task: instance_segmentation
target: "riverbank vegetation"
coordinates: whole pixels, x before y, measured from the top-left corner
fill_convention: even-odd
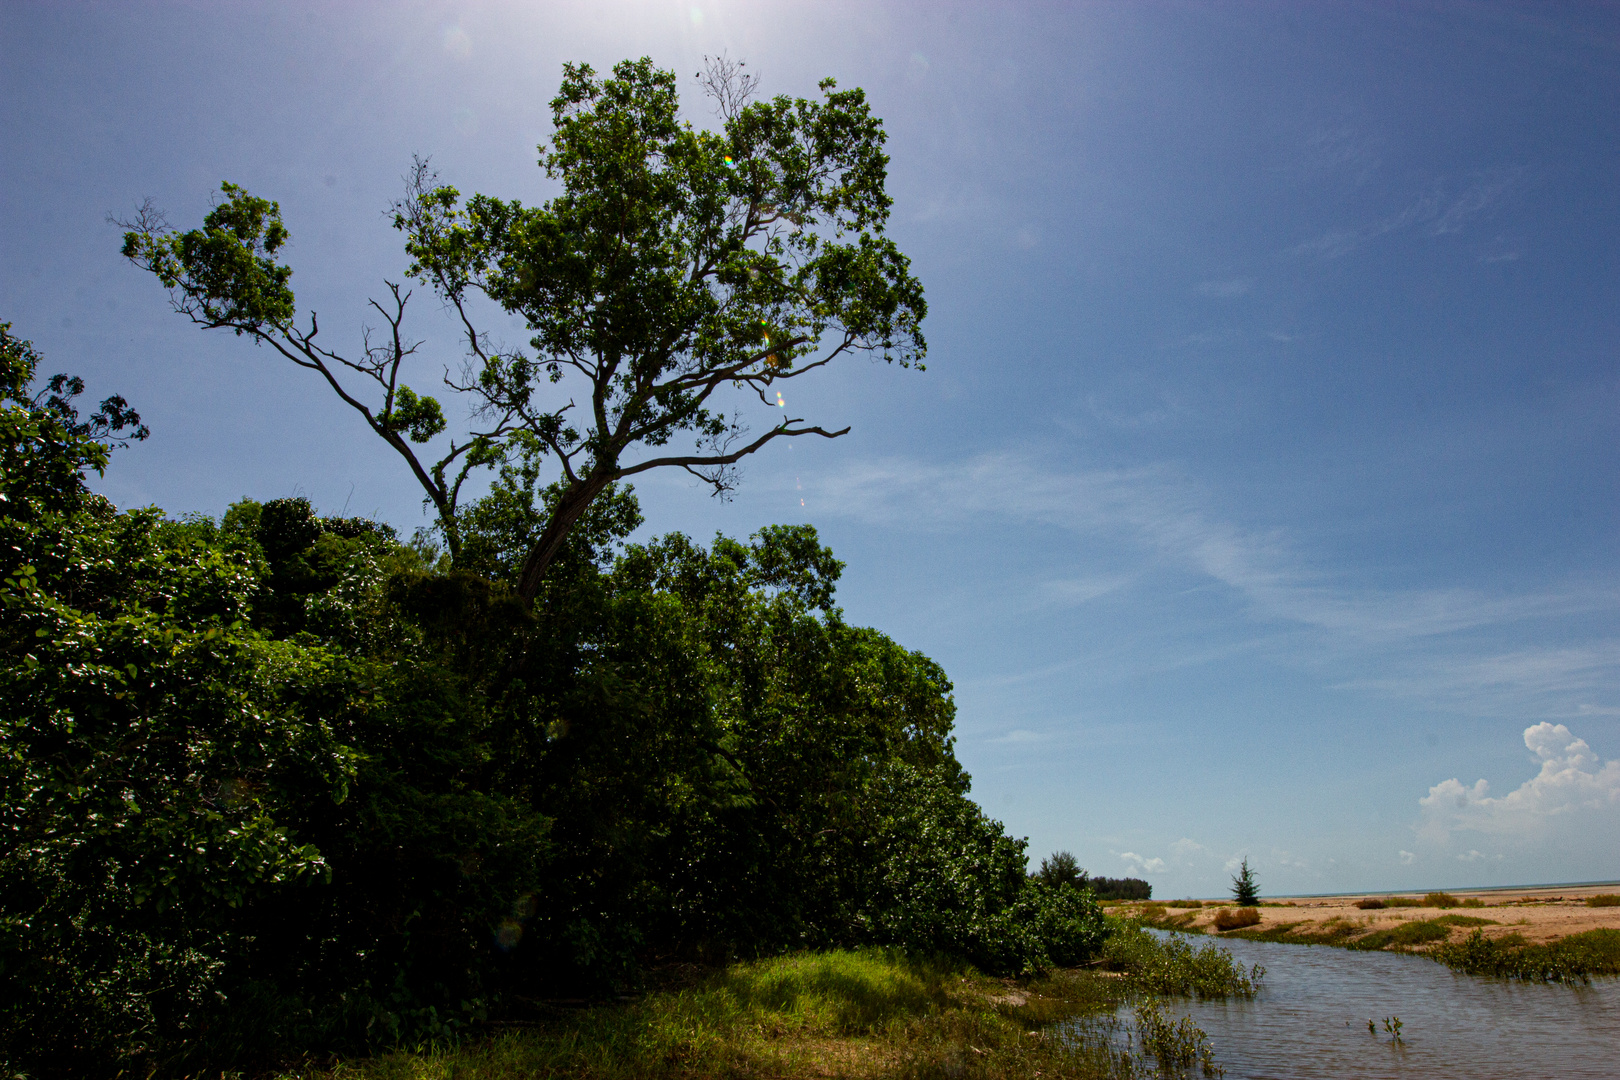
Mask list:
[[[466,1039],[459,1045],[312,1064],[283,1071],[286,1080],[427,1080],[447,1076],[475,1080],[538,1076],[596,1078],[766,1076],[1131,1078],[1201,1062],[1205,1075],[1218,1074],[1204,1035],[1185,1018],[1174,1022],[1174,995],[1216,999],[1253,996],[1262,973],[1238,968],[1224,950],[1155,938],[1128,924],[1117,924],[1092,966],[1018,978],[993,979],[948,958],[926,960],[891,950],[831,951],[736,963],[720,970],[684,969],[664,973],[670,983],[629,1002],[570,1009],[554,1008],[519,1027]],[[1135,1024],[1116,1018],[1122,1004],[1140,1005]]]
[[[1335,916],[1320,920],[1300,920],[1279,912],[1277,921],[1264,921],[1256,908],[1220,909],[1209,924],[1198,923],[1199,910],[1173,910],[1167,905],[1147,904],[1128,913],[1146,926],[1183,933],[1214,933],[1219,936],[1288,944],[1331,946],[1362,951],[1394,951],[1421,954],[1467,974],[1547,982],[1582,982],[1594,976],[1620,976],[1620,929],[1599,928],[1571,934],[1553,942],[1531,942],[1513,931],[1489,938],[1483,928],[1502,925],[1502,919],[1451,912],[1425,919],[1380,924],[1372,919]],[[1360,901],[1355,908],[1376,911],[1385,907],[1478,908],[1482,906],[1442,894],[1431,894],[1423,900],[1412,898],[1406,904]]]

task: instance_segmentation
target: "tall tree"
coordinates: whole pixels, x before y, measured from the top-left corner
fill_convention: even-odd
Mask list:
[[[719,130],[703,130],[681,120],[675,76],[644,59],[619,63],[605,79],[587,65],[568,65],[552,108],[555,132],[538,163],[562,193],[536,207],[439,186],[426,161],[416,161],[393,217],[413,261],[407,273],[431,287],[458,317],[469,355],[461,374],[444,382],[473,401],[478,424],[433,463],[415,451],[447,429],[441,405],[403,384],[401,366],[418,348],[401,331],[409,291],[389,282],[389,301],[372,304],[390,327],[379,345],[367,337],[362,355],[349,359],[317,343],[318,320],[297,323],[290,267],[275,261],[288,236],[277,206],[230,184],[200,229],[178,234],[149,205],[127,226],[123,253],[163,281],[176,308],[199,324],[250,336],[318,374],[406,460],[434,508],[452,560],[460,554],[459,492],[471,469],[515,460],[554,460],[558,475],[518,570],[519,593],[531,600],[584,510],[615,482],[655,468],[684,468],[724,495],[736,484],[736,463],[779,437],[844,435],[789,415],[779,385],[859,351],[919,368],[926,349],[920,327],[927,305],[907,258],[884,233],[889,211],[883,129],[859,90],[821,83],[822,99],[750,100],[756,81],[733,62],[714,60],[699,81],[715,105]],[[522,317],[532,334],[528,350],[500,348],[475,322],[479,295]],[[777,412],[763,432],[751,433],[742,410],[750,398]],[[356,376],[373,384],[370,403],[344,382]],[[687,450],[670,445],[682,435],[696,442]]]

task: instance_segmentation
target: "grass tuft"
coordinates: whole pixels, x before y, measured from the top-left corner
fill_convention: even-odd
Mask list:
[[[1386,904],[1384,900],[1373,898],[1366,898],[1356,902],[1355,907],[1364,910],[1381,910],[1385,908]]]
[[[1590,907],[1605,907],[1620,906],[1620,894],[1597,894],[1586,898],[1586,905]]]
[[[1460,902],[1455,896],[1444,892],[1429,892],[1423,899],[1422,906],[1434,908],[1450,908],[1459,906]]]

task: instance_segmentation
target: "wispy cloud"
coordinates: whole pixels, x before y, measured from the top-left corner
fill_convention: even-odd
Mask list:
[[[1617,710],[1589,699],[1610,692],[1620,681],[1620,641],[1602,640],[1558,648],[1536,648],[1480,655],[1409,656],[1390,661],[1393,671],[1376,677],[1356,679],[1341,684],[1344,688],[1371,689],[1399,696],[1421,696],[1436,704],[1477,715],[1512,717],[1532,715],[1565,718],[1615,715]],[[1538,598],[1542,613],[1565,614],[1580,611],[1584,602],[1596,607],[1613,607],[1616,599],[1609,590],[1598,588],[1588,594],[1554,595]],[[1539,605],[1530,598],[1520,598],[1520,608],[1529,614]]]
[[[1348,255],[1380,237],[1421,226],[1428,235],[1437,236],[1460,233],[1475,219],[1487,214],[1515,187],[1523,170],[1519,168],[1502,168],[1482,173],[1458,190],[1449,191],[1444,183],[1438,183],[1397,212],[1361,226],[1333,228],[1290,249],[1288,254],[1333,259]]]
[[[817,482],[816,503],[834,513],[895,529],[977,529],[989,524],[1060,529],[1114,553],[1120,568],[1059,578],[1023,591],[1030,608],[1084,604],[1114,593],[1158,587],[1187,588],[1190,578],[1229,592],[1249,622],[1249,634],[1222,636],[1222,649],[1253,648],[1281,629],[1304,627],[1315,633],[1303,638],[1290,630],[1285,647],[1296,652],[1310,643],[1340,666],[1355,654],[1364,673],[1335,684],[1475,713],[1556,718],[1602,714],[1616,704],[1605,698],[1620,681],[1620,641],[1585,641],[1564,646],[1503,651],[1484,642],[1517,623],[1620,610],[1620,588],[1606,581],[1526,592],[1494,593],[1472,588],[1387,589],[1361,585],[1301,549],[1284,530],[1256,528],[1222,519],[1196,485],[1176,468],[1064,469],[1033,454],[1002,453],[948,463],[896,458],[858,464]]]
[[[1017,745],[1037,743],[1046,741],[1047,735],[1026,729],[1014,729],[1003,734],[985,740],[985,742],[993,744],[1008,744]]]
[[[844,515],[891,527],[963,528],[990,519],[1008,523],[1043,525],[1085,535],[1105,534],[1138,545],[1153,561],[1201,574],[1238,592],[1258,616],[1295,622],[1371,641],[1431,636],[1536,617],[1612,608],[1618,597],[1603,589],[1497,596],[1463,588],[1395,591],[1351,587],[1308,564],[1281,531],[1241,527],[1210,514],[1194,485],[1169,466],[1059,471],[1028,455],[990,454],[949,465],[898,459],[861,463],[819,482],[818,501]]]

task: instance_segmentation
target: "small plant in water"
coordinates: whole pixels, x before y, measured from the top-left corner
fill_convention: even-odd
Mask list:
[[[1144,1053],[1152,1055],[1158,1063],[1160,1073],[1189,1073],[1196,1065],[1205,1077],[1222,1077],[1225,1071],[1214,1062],[1213,1050],[1206,1033],[1187,1016],[1172,1024],[1155,1001],[1149,1000],[1138,1005],[1135,1010],[1138,1038]]]
[[[1397,1044],[1404,1043],[1401,1034],[1403,1023],[1398,1016],[1393,1017],[1386,1017],[1383,1023],[1384,1029],[1391,1037],[1391,1042]]]
[[[1369,1034],[1376,1037],[1377,1029],[1375,1023],[1372,1019],[1367,1019],[1367,1025]]]

